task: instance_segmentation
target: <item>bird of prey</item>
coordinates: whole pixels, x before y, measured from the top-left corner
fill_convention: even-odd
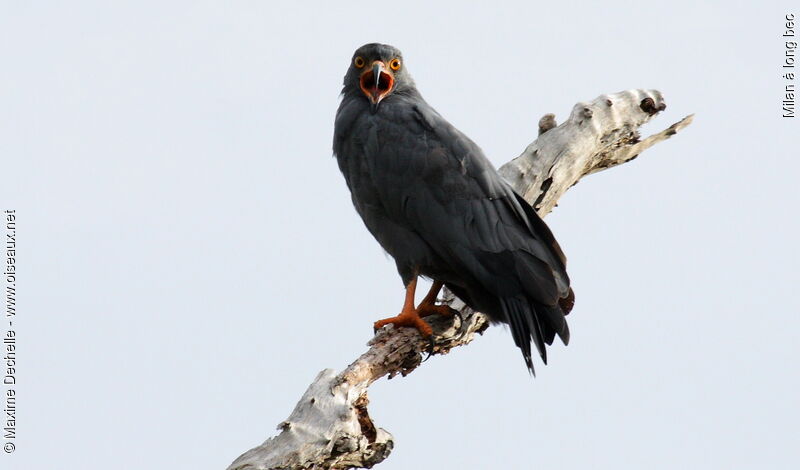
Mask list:
[[[375,322],[376,329],[388,324],[416,327],[423,337],[431,338],[432,330],[421,316],[453,313],[448,307],[436,304],[436,297],[444,285],[473,309],[485,313],[491,321],[509,325],[515,344],[520,348],[529,372],[534,373],[530,347],[533,342],[544,364],[547,360],[545,344],[551,345],[556,334],[567,345],[570,333],[565,319],[575,300],[565,268],[565,258],[554,236],[530,205],[499,175],[478,146],[447,121],[423,99],[407,69],[400,51],[392,46],[374,43],[356,49],[344,79],[341,103],[336,114],[333,151],[351,193],[352,202],[370,232],[394,259],[407,292],[400,315]],[[418,275],[434,280],[432,288],[418,306],[413,305]]]

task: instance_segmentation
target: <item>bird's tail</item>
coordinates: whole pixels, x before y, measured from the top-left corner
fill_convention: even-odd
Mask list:
[[[570,289],[570,295],[562,299],[558,306],[549,306],[531,300],[523,295],[501,298],[501,306],[508,321],[515,344],[520,348],[527,367],[531,374],[535,375],[532,359],[532,352],[531,343],[535,344],[537,350],[543,362],[547,364],[546,344],[550,346],[557,334],[565,345],[569,343],[569,329],[565,317],[574,302],[574,296]]]

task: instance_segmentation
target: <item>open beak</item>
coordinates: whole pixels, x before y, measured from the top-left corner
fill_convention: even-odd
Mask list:
[[[391,92],[394,85],[394,78],[391,72],[387,70],[385,64],[381,61],[374,61],[371,66],[362,73],[360,79],[360,86],[362,91],[369,99],[372,105],[372,112],[376,111],[379,103],[383,99]]]

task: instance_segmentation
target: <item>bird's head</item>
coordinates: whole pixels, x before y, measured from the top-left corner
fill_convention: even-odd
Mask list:
[[[356,50],[352,57],[348,71],[345,76],[343,93],[361,96],[370,102],[373,111],[377,110],[379,103],[391,95],[414,89],[414,82],[406,71],[401,52],[393,46],[375,43],[371,43],[363,46]]]

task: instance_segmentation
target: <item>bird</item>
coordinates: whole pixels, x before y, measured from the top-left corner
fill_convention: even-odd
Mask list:
[[[547,361],[546,344],[551,346],[556,335],[567,346],[570,334],[565,316],[571,311],[575,299],[566,270],[566,259],[555,237],[533,208],[499,175],[480,147],[441,116],[420,94],[399,49],[386,44],[370,43],[355,50],[346,73],[334,125],[333,152],[350,192],[353,205],[374,238],[394,260],[406,293],[400,314],[373,323],[376,330],[386,325],[416,328],[424,338],[430,338],[433,330],[423,317],[454,314],[448,306],[435,303],[443,285],[473,309],[485,314],[492,324],[507,324],[528,370],[533,376],[532,343],[545,365]],[[432,287],[418,306],[414,306],[418,278],[432,279]]]

